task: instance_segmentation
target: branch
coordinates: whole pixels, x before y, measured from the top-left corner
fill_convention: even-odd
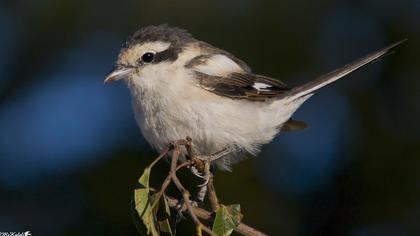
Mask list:
[[[217,212],[217,211],[220,207],[219,201],[217,196],[213,182],[214,177],[212,173],[210,177],[210,178],[207,184],[208,197],[209,203],[210,201],[211,208],[213,212]]]
[[[235,230],[237,232],[245,236],[267,236],[267,235],[261,232],[256,229],[249,226],[243,223],[240,223]],[[192,210],[196,216],[200,219],[205,221],[209,221],[213,220],[213,214],[210,212],[202,208],[193,206]],[[180,201],[175,198],[168,196],[167,197],[169,206],[173,209],[178,209],[178,207],[180,203]]]
[[[148,187],[148,191],[155,192],[153,203],[151,206],[151,212],[159,205],[159,201],[164,194],[168,207],[181,212],[187,212],[196,226],[197,231],[197,235],[202,235],[201,230],[212,236],[217,236],[208,226],[203,224],[201,220],[207,221],[207,222],[215,220],[215,213],[219,210],[220,206],[219,202],[213,182],[213,176],[209,171],[209,166],[210,162],[199,158],[195,155],[192,145],[192,139],[188,137],[187,138],[171,142],[151,164],[148,168],[151,168],[166,155],[171,151],[172,151],[170,170],[158,191],[152,188]],[[179,169],[186,168],[193,168],[193,167],[202,173],[206,170],[210,173],[209,178],[205,186],[207,189],[207,196],[211,207],[212,213],[202,208],[193,205],[190,199],[191,195],[187,189],[183,185],[176,174]],[[239,223],[234,230],[239,233],[246,236],[264,236],[267,235],[249,226],[242,223]],[[171,182],[174,183],[178,190],[182,195],[183,200],[181,201],[174,198],[166,196],[165,192]],[[178,165],[179,158],[181,154],[180,147],[182,146],[186,148],[188,155],[187,161]],[[147,183],[149,178],[147,174]],[[156,208],[155,215],[157,210]]]
[[[182,194],[184,201],[185,206],[186,206],[190,216],[196,225],[199,232],[201,228],[202,229],[210,235],[215,236],[217,236],[213,231],[203,224],[201,222],[195,214],[192,207],[190,200],[190,194],[181,183],[176,174],[177,166],[178,159],[180,155],[180,152],[179,143],[176,143],[174,149],[171,162],[171,168],[170,170],[171,178],[174,183],[178,189]]]

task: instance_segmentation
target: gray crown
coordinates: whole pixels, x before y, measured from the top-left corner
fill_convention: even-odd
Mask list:
[[[195,40],[192,35],[185,30],[175,27],[171,27],[166,24],[155,26],[148,26],[140,29],[128,38],[123,46],[125,48],[127,48],[137,44],[141,44],[147,42],[158,41],[169,42],[174,46],[178,46],[188,42],[194,41]]]

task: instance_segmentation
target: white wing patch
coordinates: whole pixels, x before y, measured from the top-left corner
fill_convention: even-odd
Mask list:
[[[209,75],[214,76],[224,76],[234,72],[242,72],[243,70],[239,65],[232,60],[226,56],[221,54],[216,54],[206,59],[204,63],[197,65],[194,69],[199,72]]]
[[[252,87],[258,90],[259,91],[270,91],[270,89],[268,88],[272,87],[271,85],[259,82],[255,82]]]

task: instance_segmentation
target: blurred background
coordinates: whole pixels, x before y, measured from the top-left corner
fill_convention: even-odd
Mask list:
[[[297,0],[269,1],[252,0],[210,1],[183,0],[177,1],[24,0],[12,1],[2,0],[0,7],[0,231],[31,231],[33,235],[136,235],[129,208],[134,186],[143,169],[157,155],[143,139],[132,114],[129,93],[123,83],[103,86],[103,79],[112,67],[122,43],[127,36],[143,25],[166,23],[188,29],[198,38],[231,52],[248,63],[256,73],[272,76],[292,85],[303,83],[368,53],[405,38],[410,39],[392,55],[320,91],[295,114],[295,119],[307,121],[311,127],[303,132],[283,133],[264,149],[259,158],[250,158],[233,167],[235,172],[217,172],[216,185],[222,203],[241,203],[245,222],[271,235],[420,235],[420,45],[420,0],[319,1],[307,2]],[[178,225],[178,235],[192,235],[192,223],[187,220]],[[161,176],[168,169],[163,162],[154,171],[155,176]]]

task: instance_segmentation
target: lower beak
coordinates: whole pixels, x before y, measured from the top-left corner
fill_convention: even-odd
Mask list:
[[[119,68],[114,70],[108,75],[104,81],[105,84],[108,83],[115,81],[116,81],[127,78],[132,72],[135,69],[131,68]]]

